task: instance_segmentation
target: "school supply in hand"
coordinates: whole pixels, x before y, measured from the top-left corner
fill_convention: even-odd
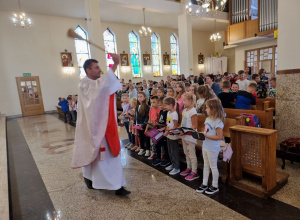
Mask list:
[[[136,124],[138,125],[134,125],[134,128],[138,130],[145,130],[143,129],[141,124]]]
[[[180,133],[180,131],[186,135],[190,135],[194,138],[200,140],[205,140],[205,137],[203,133],[200,133],[190,128],[182,127],[181,128],[173,129],[169,130],[169,134],[172,135],[179,135]]]
[[[165,132],[161,131],[160,131],[156,128],[151,129],[148,133],[147,131],[147,136],[148,136],[152,139],[153,143],[157,144],[160,139],[163,138],[163,133]]]

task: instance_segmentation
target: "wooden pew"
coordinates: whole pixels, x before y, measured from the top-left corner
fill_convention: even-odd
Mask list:
[[[265,100],[265,99],[258,99],[258,101],[256,104],[256,110],[262,110],[263,111],[269,108],[269,106],[270,102]],[[260,100],[264,100],[265,101],[259,101]]]
[[[268,101],[269,103],[269,108],[274,108],[276,111],[276,98],[268,98],[264,99],[258,99],[257,104],[258,105],[259,105],[264,102]]]
[[[62,106],[56,106],[57,110],[57,113],[60,114],[58,115],[63,117],[63,113],[61,107]]]
[[[239,117],[241,113],[251,114],[255,114],[258,118],[260,123],[261,123],[262,128],[274,129],[273,128],[273,116],[274,108],[269,108],[264,111],[258,110],[252,110],[234,109],[230,109],[224,108],[225,113],[226,111],[227,118],[234,118]]]
[[[242,116],[238,116],[234,118],[226,118],[225,121],[224,125],[223,132],[224,137],[230,137],[230,132],[229,128],[232,126],[237,125],[244,125],[245,123],[245,121],[243,117]],[[207,117],[203,115],[198,115],[198,125],[197,129],[199,133],[200,132],[204,131],[204,123]]]
[[[262,198],[268,198],[281,188],[281,187],[287,183],[289,175],[276,170],[276,152],[277,130],[236,125],[230,128],[232,139],[232,145],[233,153],[230,164],[230,183],[238,188],[253,194]],[[261,178],[261,183],[263,189],[251,186],[241,181],[243,178],[243,172],[249,173],[253,175]]]
[[[122,110],[122,101],[116,101],[117,110]]]
[[[57,110],[58,115],[59,113],[59,118],[60,118],[64,119],[64,115],[62,111],[61,106],[56,106]],[[70,120],[69,117],[68,113],[66,117],[67,117],[67,120]]]
[[[223,136],[226,137],[230,138],[230,127],[237,125],[244,125],[245,123],[245,121],[243,117],[241,116],[239,116],[234,119],[230,118],[226,118],[224,124],[223,132]],[[197,116],[198,120],[198,124],[197,128],[198,132],[203,132],[205,127],[204,123],[207,117],[203,115],[199,115]],[[223,162],[223,163],[226,173],[223,177],[222,175],[222,181],[226,183],[229,177],[229,163],[225,162]],[[202,141],[198,141],[198,144],[195,145],[196,150],[202,150]],[[221,151],[220,154],[221,155],[222,155]]]

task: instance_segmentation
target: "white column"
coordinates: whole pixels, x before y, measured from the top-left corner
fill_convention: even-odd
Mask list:
[[[300,136],[300,123],[299,125],[300,117],[299,110],[300,88],[299,86],[300,82],[300,65],[299,60],[300,56],[299,54],[300,48],[299,39],[300,31],[299,26],[300,16],[299,12],[300,4],[300,0],[278,0],[278,67],[276,103],[276,128],[278,131],[278,144],[286,139]]]
[[[186,77],[192,74],[193,74],[193,70],[190,69],[193,68],[193,54],[192,35],[192,31],[191,16],[186,13],[186,10],[184,6],[182,6],[182,14],[178,16],[178,23],[179,43],[179,52],[180,70],[180,74],[185,74]]]
[[[90,40],[98,45],[102,46],[104,48],[103,34],[103,30],[101,25],[100,10],[99,1],[97,0],[85,0],[85,11],[87,22],[87,28],[89,40]],[[102,70],[106,72],[106,64],[105,53],[91,45],[90,46],[91,58],[98,60],[101,68],[102,68]]]

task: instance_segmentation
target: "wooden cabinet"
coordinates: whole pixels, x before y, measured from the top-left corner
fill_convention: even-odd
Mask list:
[[[259,34],[259,28],[258,19],[254,19],[256,20],[249,20],[238,23],[231,25],[228,26],[228,34],[227,32],[228,38],[228,42],[227,44],[231,42],[234,42],[242,40],[249,38],[254,37]]]
[[[258,196],[263,197],[269,197],[282,187],[283,185],[287,183],[288,175],[282,172],[276,171],[276,152],[277,130],[251,127],[237,125],[230,128],[230,134],[233,153],[230,163],[230,182],[235,186]],[[242,182],[243,176],[243,172],[249,173],[261,178],[263,190],[250,186]]]

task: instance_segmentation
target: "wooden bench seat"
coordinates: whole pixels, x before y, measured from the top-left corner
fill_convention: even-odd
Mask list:
[[[263,111],[261,110],[252,110],[234,109],[229,109],[225,108],[224,111],[226,112],[227,118],[233,118],[233,119],[240,116],[241,113],[251,114],[255,114],[258,118],[260,123],[261,123],[262,128],[274,129],[273,128],[273,118],[274,108],[269,108]]]
[[[263,110],[263,111],[269,108],[270,102],[265,100],[266,99],[257,99],[262,101],[258,101],[256,104],[256,110]]]
[[[268,102],[268,108],[274,108],[275,111],[276,107],[276,99],[274,98],[268,98],[264,99],[258,99],[256,105],[257,110],[266,110],[266,107],[265,109],[263,108],[262,107],[266,104],[264,103]]]
[[[61,116],[63,116],[63,112],[62,111],[61,106],[56,106],[57,110],[57,113]]]
[[[58,115],[59,113],[59,118],[60,118],[64,119],[64,115],[62,110],[61,107],[62,106],[56,106],[57,110]],[[67,113],[66,117],[67,115],[67,120],[69,120],[69,116]]]

